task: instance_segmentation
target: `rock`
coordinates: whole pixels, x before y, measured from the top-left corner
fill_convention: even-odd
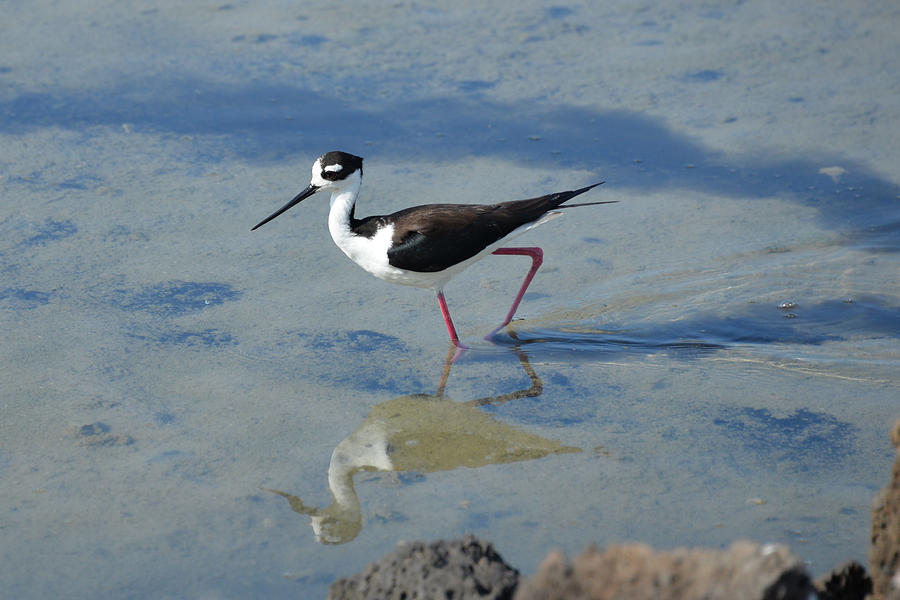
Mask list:
[[[836,568],[829,574],[817,580],[816,585],[821,597],[830,600],[863,600],[867,595],[872,593],[873,584],[864,567],[855,561],[851,561]]]
[[[333,600],[385,600],[389,599],[426,600],[437,598],[501,600],[511,599],[518,581],[518,571],[508,566],[490,544],[469,535],[461,540],[441,541],[429,544],[417,542],[399,544],[393,553],[370,565],[359,574],[336,581],[330,588],[328,599]]]
[[[876,599],[887,598],[894,600],[900,600],[900,419],[894,425],[891,432],[891,439],[898,452],[889,484],[877,494],[873,502],[871,543],[868,555],[873,585],[873,594]]]
[[[602,600],[618,598],[641,599],[743,598],[778,599],[814,597],[815,589],[801,562],[782,546],[739,541],[726,550],[680,549],[658,553],[645,544],[613,545],[602,551],[592,546],[569,564],[560,553],[551,553],[539,568],[537,573],[522,584],[516,592],[515,600]]]

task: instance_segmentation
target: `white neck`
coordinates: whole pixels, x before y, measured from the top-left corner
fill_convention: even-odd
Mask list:
[[[387,259],[386,251],[390,242],[391,229],[382,230],[381,238],[370,239],[354,234],[351,228],[351,216],[360,187],[360,181],[357,177],[356,181],[351,181],[344,187],[336,189],[332,192],[328,222],[330,234],[336,245],[352,260],[366,270],[380,277]]]
[[[353,181],[349,182],[346,187],[335,189],[332,193],[330,201],[329,224],[329,231],[337,244],[339,235],[349,232],[350,224],[350,216],[353,209],[359,192],[361,181],[357,178]]]
[[[404,278],[403,272],[389,265],[388,252],[392,245],[393,225],[379,223],[377,230],[370,238],[354,233],[351,228],[351,216],[360,187],[361,180],[358,177],[344,185],[333,189],[330,202],[330,210],[328,220],[329,229],[332,239],[345,255],[362,268],[375,276],[389,281],[411,285],[419,285],[415,283],[408,283]]]

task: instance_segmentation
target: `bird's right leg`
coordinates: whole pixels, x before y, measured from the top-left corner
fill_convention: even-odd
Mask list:
[[[492,253],[496,255],[524,255],[532,257],[532,265],[523,282],[502,324],[490,333],[487,337],[489,339],[511,322],[520,303],[526,291],[540,266],[543,260],[543,253],[541,248],[537,247],[522,247],[518,248],[499,248]]]

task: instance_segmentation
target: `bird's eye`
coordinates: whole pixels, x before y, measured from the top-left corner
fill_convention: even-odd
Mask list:
[[[339,178],[339,174],[343,171],[343,166],[340,164],[331,164],[333,165],[328,165],[323,168],[321,174],[322,178],[326,180],[333,181],[337,180]]]

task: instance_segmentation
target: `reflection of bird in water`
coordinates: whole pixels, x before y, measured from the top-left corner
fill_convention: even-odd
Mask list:
[[[497,332],[510,322],[525,292],[542,261],[542,250],[538,248],[498,248],[504,242],[560,215],[560,209],[611,202],[563,204],[600,184],[594,184],[577,190],[554,193],[535,198],[485,205],[463,204],[431,204],[412,207],[387,215],[355,218],[355,207],[362,180],[363,158],[343,152],[333,151],[320,156],[313,165],[310,185],[277,211],[253,227],[254,230],[321,190],[331,192],[329,230],[334,241],[347,256],[365,270],[386,281],[429,289],[436,292],[442,314],[452,343],[459,346],[459,340],[442,291],[443,285],[470,265],[491,253],[499,255],[524,255],[532,257],[532,265],[504,321],[493,333]]]
[[[455,402],[443,395],[452,355],[451,351],[437,395],[416,394],[395,398],[374,407],[361,425],[334,448],[328,472],[328,479],[332,497],[332,504],[322,509],[308,506],[298,497],[278,490],[268,490],[286,498],[295,512],[310,516],[316,539],[323,543],[335,544],[348,542],[357,536],[362,526],[360,502],[354,488],[353,476],[360,471],[429,472],[452,470],[461,467],[475,468],[491,464],[499,464],[536,459],[552,454],[580,452],[578,448],[567,447],[504,423],[479,410],[479,406],[502,403],[515,398],[540,395],[542,384],[523,354],[518,356],[531,380],[531,387],[513,393],[461,403]]]

